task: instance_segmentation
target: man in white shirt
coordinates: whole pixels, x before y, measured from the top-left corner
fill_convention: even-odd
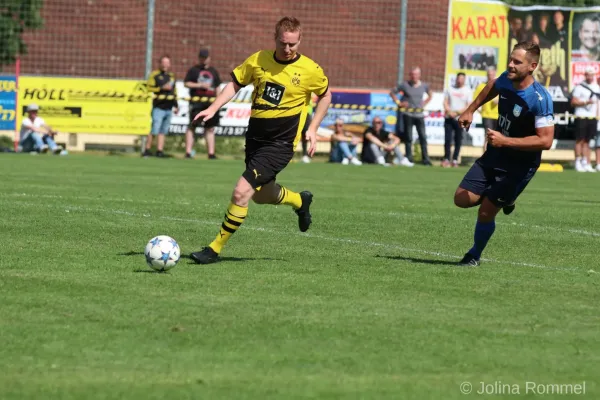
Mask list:
[[[596,82],[595,70],[592,66],[585,69],[585,80],[576,86],[572,93],[571,105],[575,107],[575,136],[576,140],[575,149],[575,167],[578,172],[595,172],[594,168],[591,166],[590,159],[591,152],[590,147],[590,140],[596,136],[597,128],[598,104],[598,100],[600,96],[600,87]],[[597,170],[599,164],[597,159]]]
[[[462,72],[457,74],[455,85],[447,89],[444,94],[444,102],[445,120],[444,124],[445,132],[445,151],[444,158],[441,166],[447,168],[451,166],[458,167],[458,162],[464,129],[458,123],[458,116],[464,112],[470,104],[472,97],[472,92],[465,84],[466,76]],[[451,147],[453,135],[455,147],[452,157],[452,165],[450,162]]]
[[[24,118],[21,125],[19,145],[19,151],[27,152],[30,151],[45,152],[49,149],[56,154],[60,154],[62,152],[62,148],[55,143],[54,138],[57,132],[47,125],[43,119],[38,116],[39,106],[33,103],[27,106],[27,112],[28,116]]]

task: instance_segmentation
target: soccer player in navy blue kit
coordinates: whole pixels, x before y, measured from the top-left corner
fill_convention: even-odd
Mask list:
[[[459,208],[469,208],[479,205],[478,216],[475,229],[473,246],[458,264],[466,266],[479,266],[481,255],[495,230],[495,218],[501,208],[506,216],[514,210],[516,199],[534,176],[540,164],[542,151],[550,148],[554,139],[553,105],[551,96],[542,85],[535,81],[532,75],[538,65],[540,54],[540,47],[532,42],[519,42],[513,49],[510,55],[507,71],[494,80],[490,81],[468,108],[459,118],[459,123],[467,130],[472,122],[474,112],[485,103],[500,95],[498,126],[501,131],[487,129],[486,134],[488,142],[487,149],[466,174],[455,193],[454,202]]]

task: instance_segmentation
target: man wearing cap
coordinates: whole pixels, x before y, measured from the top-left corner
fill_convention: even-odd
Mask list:
[[[596,75],[594,67],[587,67],[585,70],[585,80],[576,86],[572,93],[571,105],[575,108],[575,136],[576,140],[575,149],[575,169],[579,172],[596,172],[591,165],[590,158],[591,153],[590,148],[590,140],[596,136],[597,128],[598,102],[600,95],[600,87],[596,82]]]
[[[211,60],[208,49],[201,49],[198,56],[198,64],[189,69],[185,77],[184,82],[185,87],[189,88],[191,98],[189,104],[190,123],[186,133],[186,158],[191,158],[196,126],[192,123],[198,113],[208,108],[212,102],[213,98],[219,94],[221,81],[217,70],[209,64]],[[219,123],[219,114],[217,113],[209,120],[204,122],[204,132],[209,159],[215,159],[215,136],[214,129]]]
[[[27,117],[24,117],[21,125],[19,145],[20,151],[25,152],[32,151],[45,152],[49,149],[56,154],[61,154],[62,148],[55,143],[54,137],[57,132],[47,125],[43,119],[38,116],[39,106],[33,103],[27,106]]]

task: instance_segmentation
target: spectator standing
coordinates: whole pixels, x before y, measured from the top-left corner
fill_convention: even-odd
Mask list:
[[[485,133],[487,129],[498,130],[498,107],[499,97],[497,96],[490,101],[485,103],[479,110],[482,118],[482,122],[484,130],[484,143],[483,148],[485,149],[487,142],[487,136]],[[496,71],[495,67],[488,67],[487,72],[487,82],[480,83],[476,88],[473,98],[476,98],[485,87],[487,83],[496,79]]]
[[[189,69],[184,80],[185,87],[189,88],[190,93],[189,126],[186,132],[186,158],[192,158],[192,152],[194,141],[196,125],[193,122],[198,113],[208,108],[212,102],[211,98],[217,96],[220,92],[219,88],[221,81],[218,71],[211,64],[211,58],[208,49],[200,49],[198,56],[198,64]],[[209,159],[216,159],[215,152],[215,127],[219,125],[219,114],[217,111],[212,118],[204,122],[204,133],[207,149]],[[206,96],[209,99],[201,99]]]
[[[444,102],[445,120],[444,124],[445,132],[445,151],[444,158],[442,162],[442,167],[458,167],[458,160],[462,143],[463,133],[464,129],[458,123],[458,116],[464,112],[470,104],[472,97],[472,92],[465,84],[466,76],[462,72],[457,74],[454,86],[448,88],[444,94]],[[450,156],[453,137],[454,135],[454,151],[452,157],[452,161],[450,164]]]
[[[154,94],[151,116],[152,120],[151,131],[148,136],[143,156],[146,157],[150,156],[150,149],[152,148],[153,136],[157,136],[157,146],[156,157],[164,157],[164,152],[165,134],[168,133],[171,122],[173,111],[177,114],[178,110],[177,105],[177,92],[175,84],[176,80],[173,72],[171,72],[171,61],[169,57],[165,55],[160,58],[159,63],[159,69],[152,71],[149,77],[147,85],[149,92]]]
[[[404,112],[403,115],[406,156],[411,163],[413,162],[412,143],[412,136],[413,126],[416,127],[421,148],[422,158],[423,165],[432,165],[428,155],[424,116],[423,110],[432,98],[432,92],[427,83],[421,81],[421,71],[419,67],[414,67],[410,73],[410,79],[398,85],[390,95],[399,107],[413,109]],[[397,94],[402,95],[399,100]]]
[[[590,143],[591,139],[596,136],[597,130],[598,100],[600,96],[600,87],[596,81],[595,70],[592,66],[585,69],[585,80],[576,86],[572,93],[571,105],[575,107],[575,135],[576,139],[575,150],[575,169],[579,172],[597,172],[591,167],[590,156],[591,156]]]

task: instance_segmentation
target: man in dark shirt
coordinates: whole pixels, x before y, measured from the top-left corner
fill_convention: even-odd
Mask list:
[[[171,67],[171,62],[169,56],[161,56],[159,69],[153,71],[150,75],[147,83],[148,91],[154,95],[151,116],[152,114],[152,122],[151,131],[148,136],[143,156],[146,157],[150,156],[150,150],[152,147],[153,136],[158,136],[156,157],[164,157],[163,148],[164,148],[165,136],[169,130],[172,114],[172,109],[176,115],[178,111],[177,94],[175,84],[175,77],[174,73],[170,71]]]
[[[383,128],[383,121],[379,116],[373,117],[372,126],[366,129],[363,135],[362,161],[365,163],[373,163],[385,166],[390,166],[386,161],[386,156],[389,154],[394,155],[393,164],[411,167],[415,165],[403,156],[399,147],[400,143],[399,137],[392,134]]]
[[[186,158],[191,158],[196,126],[193,122],[198,113],[208,108],[212,102],[211,98],[216,97],[220,91],[221,80],[216,69],[209,64],[211,60],[208,49],[201,49],[199,53],[198,64],[189,69],[184,80],[185,87],[189,88],[190,94],[189,110],[190,122],[186,135]],[[219,123],[219,114],[215,113],[213,117],[204,123],[204,133],[207,149],[209,159],[215,159],[215,136],[214,129]]]

